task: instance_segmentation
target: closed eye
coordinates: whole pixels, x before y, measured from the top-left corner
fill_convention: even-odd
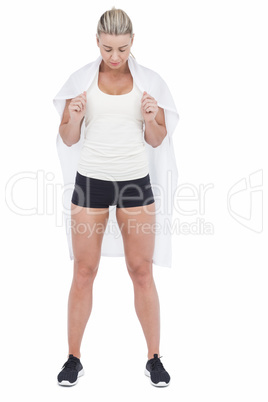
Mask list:
[[[107,52],[111,52],[111,50],[104,50]],[[125,52],[125,50],[120,50],[120,52]]]

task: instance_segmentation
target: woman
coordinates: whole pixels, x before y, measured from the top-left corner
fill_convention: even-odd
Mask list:
[[[155,245],[154,225],[155,221],[155,201],[150,181],[149,166],[145,149],[145,142],[154,148],[160,146],[167,134],[164,109],[158,106],[156,99],[146,92],[141,92],[133,79],[129,66],[129,56],[134,37],[131,21],[125,11],[113,8],[102,15],[98,23],[96,39],[102,58],[96,74],[88,89],[77,96],[66,101],[59,132],[61,138],[65,145],[72,147],[80,140],[82,123],[85,123],[85,137],[79,159],[71,202],[72,225],[71,230],[74,264],[73,279],[69,295],[68,310],[68,332],[69,356],[57,378],[59,384],[68,386],[76,384],[80,376],[84,374],[80,351],[83,334],[92,309],[92,288],[100,262],[102,241],[109,217],[109,207],[116,204],[116,218],[121,231],[127,268],[134,287],[135,307],[147,343],[148,351],[145,373],[155,386],[167,386],[170,382],[170,375],[165,369],[159,357],[160,329],[160,313],[158,296],[152,272],[152,261]],[[82,227],[90,229],[90,233],[86,230],[78,230]]]

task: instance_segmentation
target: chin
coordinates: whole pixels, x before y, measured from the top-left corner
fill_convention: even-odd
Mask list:
[[[105,63],[109,66],[113,68],[117,68],[121,66],[127,62],[127,60],[123,60],[122,62],[122,60],[116,65],[111,64],[111,63],[110,61],[106,61],[105,59]]]
[[[110,61],[108,60],[103,59],[103,60],[107,67],[110,67],[108,68],[112,70],[123,69],[121,68],[125,65],[123,64],[126,64],[128,59],[124,60],[122,60],[116,65],[112,65]]]
[[[108,62],[109,65],[116,68],[124,64],[126,61],[120,61],[119,63],[115,65],[111,64],[111,62]]]

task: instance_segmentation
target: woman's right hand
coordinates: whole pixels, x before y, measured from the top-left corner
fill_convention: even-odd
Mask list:
[[[70,116],[70,120],[74,122],[80,122],[83,118],[85,116],[86,108],[86,104],[87,100],[86,96],[86,92],[85,90],[82,94],[72,99],[68,107],[69,112]]]

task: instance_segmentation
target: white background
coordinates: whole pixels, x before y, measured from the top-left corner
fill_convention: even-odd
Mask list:
[[[267,303],[267,223],[266,208],[261,207],[267,205],[267,148],[264,143],[267,132],[267,14],[264,1],[176,1],[163,1],[124,2],[68,0],[40,2],[26,0],[6,3],[1,7],[1,179],[2,201],[1,228],[2,234],[1,273],[1,391],[5,400],[56,401],[152,400],[157,401],[267,401],[267,370],[268,350]],[[55,214],[51,209],[55,199],[54,188],[62,183],[61,169],[56,151],[56,137],[59,121],[52,99],[72,72],[98,57],[99,53],[95,37],[97,22],[103,12],[113,6],[124,9],[132,19],[135,35],[132,52],[139,63],[158,72],[169,85],[181,119],[173,136],[179,172],[179,184],[198,189],[203,185],[212,185],[205,195],[205,211],[199,211],[201,198],[180,203],[184,210],[197,210],[191,215],[174,210],[174,220],[189,228],[189,232],[177,231],[173,237],[173,265],[171,269],[155,265],[154,274],[161,304],[161,360],[171,376],[170,386],[163,389],[153,387],[143,372],[147,357],[145,338],[134,310],[133,289],[123,258],[102,257],[94,288],[93,310],[83,339],[81,359],[85,369],[85,375],[74,388],[57,386],[56,377],[67,356],[67,301],[72,275],[72,262],[69,258],[64,228],[56,225]],[[6,187],[14,175],[26,173],[50,178],[39,195],[39,213],[24,217],[13,211],[5,197]],[[20,207],[33,208],[37,202],[37,192],[34,180],[28,179],[18,183],[13,192],[13,199]],[[233,217],[228,208],[228,191],[242,179],[248,186],[251,173],[253,186],[232,197]],[[206,234],[198,224],[201,219],[213,229],[212,234]]]

